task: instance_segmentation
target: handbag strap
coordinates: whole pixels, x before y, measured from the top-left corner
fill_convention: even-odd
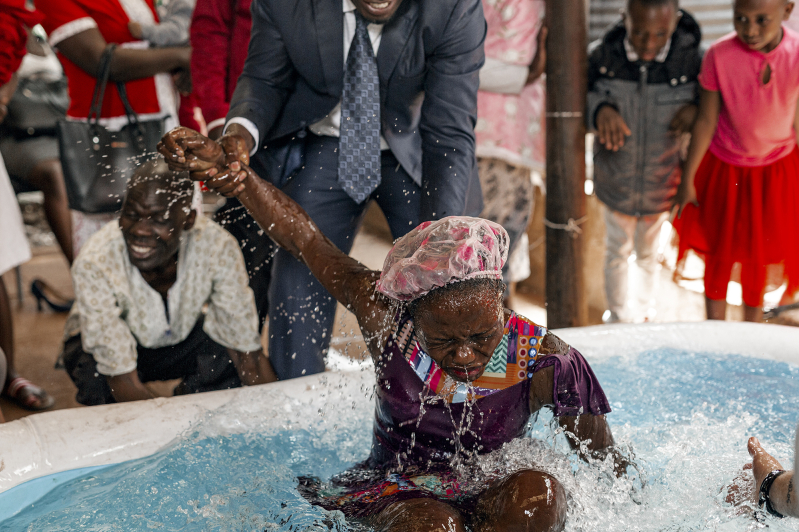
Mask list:
[[[139,125],[139,119],[137,113],[133,109],[128,99],[126,90],[126,86],[124,82],[117,82],[116,84],[120,98],[122,101],[126,114],[129,123],[136,126],[138,129]]]
[[[130,104],[127,95],[125,83],[121,83],[117,83],[118,92],[124,106],[129,124],[132,126],[130,130],[131,136],[131,140],[135,142],[139,150],[143,152],[146,150],[146,144],[144,136],[144,131],[140,123],[138,116]]]
[[[96,75],[96,81],[90,109],[88,119],[89,123],[97,123],[101,114],[103,101],[108,79],[110,75],[110,69],[114,51],[117,45],[113,43],[107,45],[101,57]]]
[[[103,100],[108,81],[110,76],[111,64],[114,52],[117,46],[115,43],[109,43],[105,49],[98,65],[97,77],[91,105],[88,120],[91,125],[97,125],[101,113]],[[139,121],[138,115],[133,109],[127,97],[126,86],[124,82],[115,82],[118,93],[123,104],[128,121],[133,127],[134,138],[142,151],[144,148],[144,133]]]

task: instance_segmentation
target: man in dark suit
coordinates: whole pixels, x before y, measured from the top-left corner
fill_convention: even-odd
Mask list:
[[[478,73],[484,61],[483,44],[486,28],[480,0],[253,0],[253,25],[248,57],[231,102],[224,135],[220,141],[230,160],[246,161],[249,152],[254,169],[300,204],[338,247],[348,253],[370,198],[375,200],[385,215],[396,239],[423,221],[461,214],[477,215],[483,204],[476,172],[474,137]],[[335,302],[304,266],[282,249],[274,257],[269,298],[269,357],[281,380],[324,371],[324,360],[334,320]]]

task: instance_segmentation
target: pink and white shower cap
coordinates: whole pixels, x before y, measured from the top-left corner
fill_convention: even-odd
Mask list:
[[[507,260],[509,241],[508,233],[498,224],[484,219],[462,216],[452,216],[436,221],[423,223],[396,241],[386,258],[380,278],[376,283],[377,291],[393,299],[403,301],[409,301],[419,298],[434,289],[455,282],[478,278],[502,279],[502,266]]]

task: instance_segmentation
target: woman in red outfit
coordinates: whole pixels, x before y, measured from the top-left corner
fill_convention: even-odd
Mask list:
[[[56,48],[67,78],[71,104],[66,117],[79,120],[88,117],[95,81],[95,76],[102,54],[108,43],[118,43],[111,66],[110,81],[126,83],[130,104],[142,120],[166,117],[166,130],[177,125],[174,92],[170,74],[189,69],[191,51],[190,47],[150,48],[147,42],[134,39],[129,30],[130,21],[151,24],[158,21],[153,0],[37,0],[37,8],[46,16],[43,25],[49,36],[51,45]],[[110,83],[104,96],[100,123],[111,130],[120,129],[128,122],[115,85]],[[76,256],[82,244],[97,230],[112,219],[114,215],[85,215],[77,212],[74,216],[75,251]]]

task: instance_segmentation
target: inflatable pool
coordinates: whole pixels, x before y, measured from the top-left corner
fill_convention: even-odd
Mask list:
[[[324,480],[367,457],[371,439],[373,370],[368,364],[270,385],[197,395],[38,414],[0,426],[0,530],[70,530],[80,528],[103,530],[353,530],[340,514],[311,506],[294,490],[297,475],[314,475]],[[571,498],[567,530],[746,530],[751,518],[735,514],[723,501],[722,486],[733,478],[747,459],[745,439],[755,433],[786,466],[793,461],[793,430],[799,418],[799,329],[769,325],[722,322],[586,327],[556,332],[585,355],[602,383],[615,411],[608,417],[619,445],[634,453],[640,473],[618,481],[600,464],[584,464],[575,457],[544,414],[530,421],[530,435],[475,465],[482,469],[540,467],[561,478]],[[770,522],[773,530],[794,530],[795,523]]]

